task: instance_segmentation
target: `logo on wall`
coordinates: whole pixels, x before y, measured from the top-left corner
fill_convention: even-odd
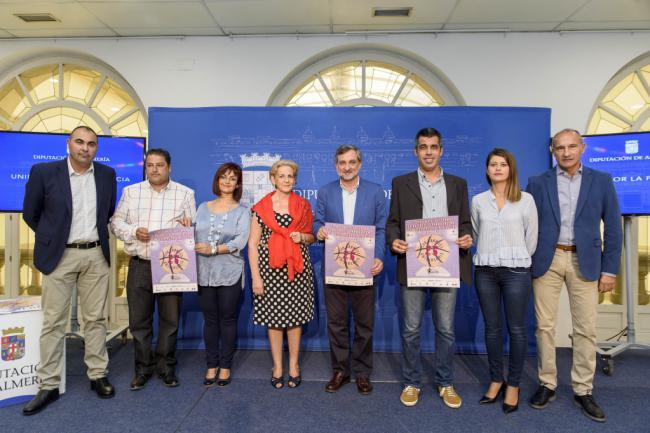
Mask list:
[[[245,154],[240,154],[242,168],[243,182],[243,190],[241,203],[250,207],[253,205],[268,193],[275,190],[269,178],[268,171],[273,164],[281,159],[281,155],[277,154],[263,153],[264,154],[253,153],[249,155]]]
[[[11,361],[23,358],[25,354],[25,338],[24,327],[16,327],[2,330],[1,349],[1,357],[3,361]]]
[[[638,140],[626,140],[625,143],[625,150],[626,154],[634,154],[638,153],[639,149],[639,145]]]

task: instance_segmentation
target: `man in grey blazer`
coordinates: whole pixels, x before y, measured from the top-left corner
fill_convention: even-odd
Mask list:
[[[418,160],[418,170],[395,178],[392,182],[392,194],[389,214],[386,227],[386,241],[393,254],[397,255],[397,279],[401,287],[401,302],[403,322],[401,327],[404,387],[400,399],[405,406],[414,406],[418,401],[420,390],[421,367],[420,350],[420,330],[427,294],[431,292],[433,322],[435,326],[436,368],[435,379],[439,395],[448,407],[460,408],[462,401],[453,386],[453,361],[455,337],[454,330],[454,317],[457,288],[407,287],[406,266],[406,253],[409,245],[405,240],[405,220],[457,215],[459,220],[460,278],[466,284],[472,284],[472,264],[469,249],[472,244],[472,231],[466,180],[442,171],[440,165],[443,149],[440,132],[433,128],[425,128],[416,133],[414,153]]]

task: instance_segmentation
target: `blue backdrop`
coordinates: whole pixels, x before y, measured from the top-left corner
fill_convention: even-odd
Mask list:
[[[363,152],[362,177],[383,185],[389,201],[392,177],[417,169],[417,161],[413,153],[415,133],[423,127],[435,127],[442,133],[444,149],[441,165],[444,170],[468,179],[470,197],[488,188],[485,178],[485,156],[494,147],[507,148],[515,154],[523,187],[528,177],[549,168],[550,109],[540,108],[451,107],[431,108],[310,108],[260,107],[218,107],[214,108],[151,108],[149,112],[150,147],[165,147],[172,155],[172,179],[196,190],[197,204],[213,198],[211,189],[214,172],[221,163],[232,160],[244,166],[246,200],[253,201],[267,188],[268,161],[279,157],[296,161],[300,167],[296,190],[315,206],[316,191],[322,185],[337,178],[332,157],[336,148],[345,142],[357,145]],[[395,258],[389,255],[386,259],[385,270],[378,279],[374,341],[376,351],[400,351],[399,324],[399,286],[395,280]],[[474,288],[463,285],[458,293],[456,312],[457,347],[460,352],[484,352],[483,321]],[[238,348],[268,348],[266,328],[253,325],[249,270],[239,316]],[[196,294],[185,294],[179,347],[201,347],[203,322]],[[328,350],[322,278],[316,278],[316,316],[304,331],[303,347],[309,350]],[[433,351],[434,332],[428,304],[423,324],[422,347],[424,351]],[[316,276],[322,275],[322,245],[316,244],[310,248]],[[534,351],[534,316],[529,308],[529,348]]]

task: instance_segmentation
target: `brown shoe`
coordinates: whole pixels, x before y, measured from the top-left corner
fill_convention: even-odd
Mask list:
[[[356,379],[357,388],[359,393],[365,395],[367,395],[371,393],[373,389],[373,386],[369,378],[370,377],[362,376],[358,376]]]
[[[336,372],[331,379],[327,384],[325,388],[326,392],[332,393],[336,392],[345,384],[350,382],[350,377],[345,375],[341,372]]]

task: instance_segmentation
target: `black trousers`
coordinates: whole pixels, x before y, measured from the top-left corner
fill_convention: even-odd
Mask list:
[[[373,331],[375,311],[375,291],[374,286],[358,287],[331,285],[325,285],[325,301],[328,318],[327,322],[332,368],[334,372],[341,372],[346,375],[350,375],[350,364],[355,376],[370,376],[373,364]],[[354,324],[354,336],[350,358],[350,330],[348,310],[351,302]]]
[[[207,368],[231,368],[234,354],[237,330],[237,319],[238,307],[242,291],[241,279],[232,285],[215,287],[209,286],[199,286],[199,299],[204,318],[204,338],[206,349],[206,358]]]
[[[154,373],[154,367],[160,375],[175,371],[176,362],[176,344],[182,300],[182,293],[176,293],[154,294],[152,290],[151,270],[149,261],[136,258],[132,258],[129,263],[129,267],[127,279],[127,296],[129,311],[129,328],[134,340],[135,358],[135,373],[149,375]],[[157,345],[155,351],[155,357],[152,351],[153,321],[154,308],[157,303],[159,321]]]

